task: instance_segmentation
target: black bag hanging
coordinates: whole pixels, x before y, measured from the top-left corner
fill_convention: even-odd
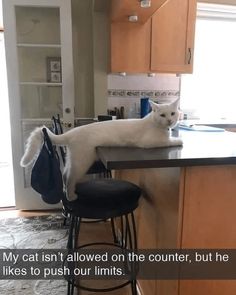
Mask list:
[[[44,142],[38,157],[33,167],[31,175],[31,185],[34,190],[41,194],[43,201],[49,204],[55,204],[60,202],[63,196],[63,183],[62,176],[60,168],[60,163],[59,158],[57,153],[54,149],[51,141],[47,133],[46,128],[43,128]]]

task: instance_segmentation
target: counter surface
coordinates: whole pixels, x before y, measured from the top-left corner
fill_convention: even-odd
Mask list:
[[[127,169],[148,168],[171,167],[199,166],[212,165],[221,165],[236,164],[236,133],[228,132],[207,132],[185,131],[179,131],[179,135],[183,140],[183,146],[176,147],[156,148],[146,149],[130,147],[97,147],[97,154],[107,169]]]

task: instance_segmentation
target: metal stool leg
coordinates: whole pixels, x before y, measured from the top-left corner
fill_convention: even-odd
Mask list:
[[[114,218],[111,218],[111,227],[113,238],[114,243],[117,244],[118,243],[118,239],[116,230],[115,225]]]
[[[126,225],[127,236],[126,247],[127,248],[131,250],[137,250],[137,239],[135,221],[134,216],[132,211],[129,215],[125,215]],[[137,264],[136,262],[132,263],[131,264],[131,273],[133,278],[131,282],[131,289],[132,295],[137,295],[137,284],[136,280]],[[129,216],[130,214],[132,227],[131,228],[130,224]]]
[[[131,212],[131,220],[133,236],[133,244],[134,242],[133,249],[136,250],[137,250],[138,246],[137,245],[137,237],[136,226],[135,221],[134,214],[135,213]],[[137,284],[136,277],[132,282],[132,295],[137,295]],[[135,272],[139,271],[138,270],[138,266],[139,265],[135,264]]]
[[[77,247],[78,241],[80,231],[81,221],[82,223],[82,218],[78,217],[76,220],[76,222],[74,234],[74,249],[78,248]]]
[[[72,215],[70,218],[70,223],[69,232],[67,245],[67,249],[72,249],[73,247],[73,234],[75,223],[75,217]]]
[[[120,219],[120,223],[121,229],[120,227],[121,235],[120,239],[121,239],[119,242],[120,246],[123,247],[124,247],[125,240],[124,239],[124,223],[123,216],[121,216]]]
[[[72,214],[70,217],[70,225],[68,238],[67,247],[68,250],[72,250],[73,248],[73,235],[75,224],[75,218]],[[67,295],[73,295],[74,291],[74,284],[72,279],[72,281],[68,280],[67,287]],[[70,264],[69,269],[71,266]]]
[[[71,250],[73,246],[73,238],[74,222],[74,216],[71,216],[70,220],[69,235],[68,233],[67,249],[70,250]],[[67,287],[67,295],[73,295],[73,287],[70,280],[68,280]]]
[[[68,250],[75,250],[77,246],[78,238],[80,229],[81,219],[74,216],[71,216],[70,223],[70,227],[68,241],[67,246]],[[74,277],[70,280],[68,280],[67,293],[67,295],[73,295],[74,293],[75,279]],[[73,270],[75,266],[73,262],[72,264],[70,264],[69,268]]]

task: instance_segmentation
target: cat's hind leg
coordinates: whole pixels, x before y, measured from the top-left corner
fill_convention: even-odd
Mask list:
[[[77,149],[77,154],[76,154],[72,152],[70,154],[70,164],[67,168],[66,184],[67,192],[67,199],[71,201],[76,199],[78,197],[75,193],[75,188],[77,183],[83,181],[86,174],[89,169],[96,159],[96,153],[95,149],[86,149],[86,151],[81,152],[83,151]]]

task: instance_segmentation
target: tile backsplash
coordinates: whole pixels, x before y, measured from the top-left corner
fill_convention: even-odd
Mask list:
[[[169,102],[179,97],[179,80],[180,78],[175,75],[169,75],[159,74],[153,77],[149,77],[146,75],[131,75],[123,77],[118,75],[108,75],[108,108],[111,109],[118,107],[124,106],[125,110],[125,117],[139,117],[140,111],[140,98],[144,97],[148,97],[154,101],[161,103]]]

